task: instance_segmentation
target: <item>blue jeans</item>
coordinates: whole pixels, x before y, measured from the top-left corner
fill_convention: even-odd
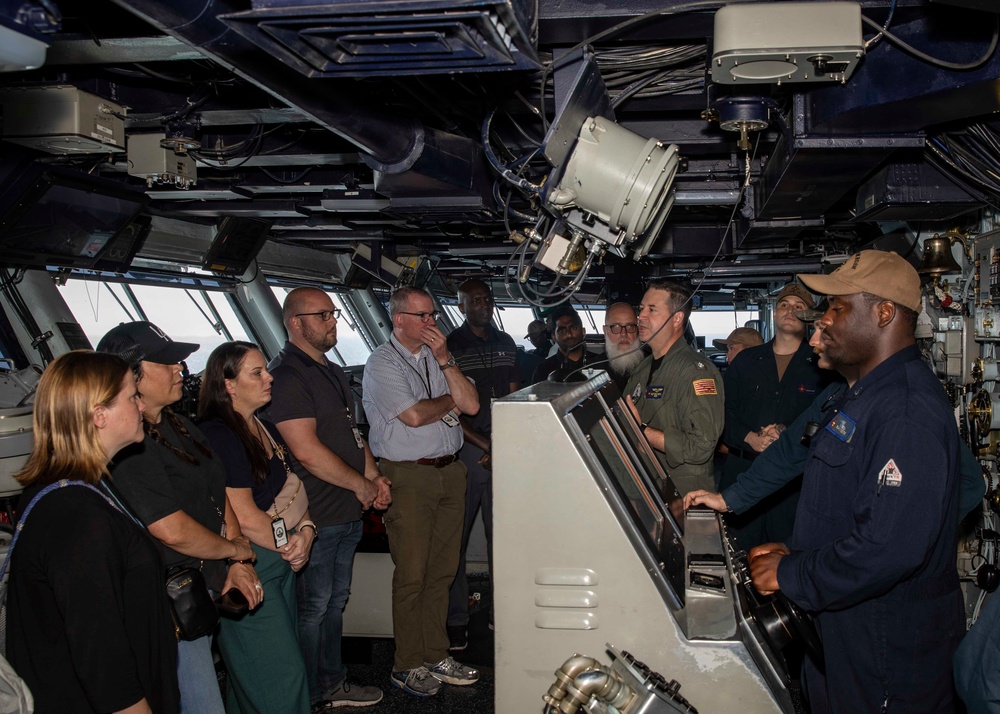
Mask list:
[[[211,648],[213,636],[207,635],[193,641],[178,640],[177,670],[180,693],[180,714],[226,714],[217,677]]]
[[[311,703],[320,700],[325,692],[339,686],[346,678],[347,670],[342,661],[341,644],[343,629],[343,612],[349,596],[355,552],[362,535],[362,522],[358,520],[351,523],[319,528],[307,566],[297,575],[297,586],[300,644],[305,664]]]

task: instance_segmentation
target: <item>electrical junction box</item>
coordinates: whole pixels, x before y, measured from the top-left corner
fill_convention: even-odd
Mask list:
[[[195,160],[186,154],[179,154],[161,145],[161,141],[167,137],[162,133],[130,134],[127,143],[127,171],[129,175],[145,179],[149,186],[157,185],[170,186],[186,189],[197,181]]]
[[[755,84],[791,82],[826,83],[843,83],[851,75],[864,53],[860,4],[853,2],[782,2],[778,3],[754,3],[724,6],[716,12],[714,23],[714,48],[711,65],[712,81],[718,84]]]
[[[125,107],[67,85],[6,89],[0,92],[0,103],[3,109],[2,120],[2,138],[6,141],[49,153],[62,155],[69,154],[117,153],[125,151]]]

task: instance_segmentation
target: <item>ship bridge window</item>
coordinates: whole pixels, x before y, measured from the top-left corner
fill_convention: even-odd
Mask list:
[[[174,340],[197,343],[201,347],[185,361],[192,373],[202,372],[212,349],[228,340],[250,340],[232,307],[227,295],[223,292],[99,281],[71,279],[59,287],[62,296],[94,347],[106,332],[120,323],[135,320],[147,320],[155,324]]]
[[[757,311],[744,310],[736,311],[731,309],[721,310],[714,310],[709,307],[691,312],[690,320],[691,326],[698,338],[699,347],[714,351],[713,340],[718,339],[726,339],[731,332],[738,327],[746,326],[747,322],[760,319]],[[700,344],[703,336],[704,344]]]

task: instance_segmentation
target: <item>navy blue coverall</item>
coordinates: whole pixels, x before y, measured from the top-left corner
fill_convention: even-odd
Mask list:
[[[774,339],[763,345],[747,348],[737,355],[724,374],[726,413],[726,421],[723,440],[729,449],[723,468],[719,486],[720,490],[732,485],[759,455],[745,440],[746,435],[773,423],[789,426],[803,411],[808,409],[815,398],[832,381],[838,377],[836,373],[818,368],[816,355],[805,339],[790,359],[782,379],[778,379],[777,364],[774,354]],[[726,518],[730,531],[744,550],[765,542],[783,542],[791,536],[798,501],[801,479],[795,479],[745,512]]]
[[[908,347],[887,360],[848,390],[843,382],[832,384],[723,496],[729,507],[738,512],[806,469],[795,532],[778,570],[778,582],[786,596],[815,614],[827,666],[825,677],[807,661],[805,670],[813,712],[902,711],[950,711],[955,707],[949,659],[964,631],[964,617],[954,561],[959,515],[978,505],[985,490],[980,467],[966,447],[961,447],[950,407],[937,380],[921,360],[917,348]],[[799,441],[808,420],[822,424],[807,450]],[[957,482],[961,462],[961,499]]]

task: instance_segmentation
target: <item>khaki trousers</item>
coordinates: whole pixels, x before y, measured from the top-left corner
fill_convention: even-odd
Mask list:
[[[441,660],[448,656],[449,641],[446,626],[450,587],[458,566],[465,509],[466,467],[460,460],[443,468],[381,459],[379,471],[392,482],[392,503],[384,517],[391,555],[395,565],[392,598],[395,649],[394,670],[408,670]]]

